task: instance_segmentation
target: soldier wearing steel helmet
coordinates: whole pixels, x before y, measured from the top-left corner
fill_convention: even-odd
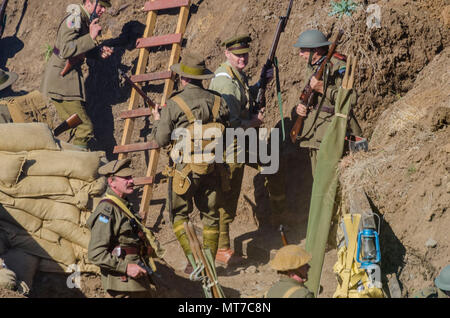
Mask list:
[[[297,245],[290,244],[285,246],[278,250],[274,258],[268,263],[280,276],[280,280],[265,293],[264,298],[314,298],[314,294],[304,285],[308,278],[308,272],[310,267],[309,263],[312,257],[308,252],[301,247]]]
[[[440,273],[436,278],[434,282],[436,286],[429,287],[421,290],[413,294],[412,298],[450,298],[450,265],[448,265],[442,269]]]
[[[309,109],[307,109],[306,105],[300,104],[295,108],[296,115],[306,117],[299,141],[300,147],[309,149],[309,155],[311,160],[312,174],[314,174],[317,159],[317,155],[321,142],[330,123],[334,115],[334,108],[338,90],[342,83],[342,80],[346,70],[345,56],[335,53],[326,65],[324,75],[322,80],[317,80],[313,75],[318,69],[324,61],[328,52],[328,48],[331,43],[327,39],[323,33],[317,30],[305,30],[299,37],[294,46],[300,49],[299,54],[307,63],[305,81],[310,80],[309,84],[316,93]],[[361,136],[362,132],[360,127],[352,111],[349,113],[348,134]],[[353,90],[350,97],[352,108],[356,103],[356,95]]]

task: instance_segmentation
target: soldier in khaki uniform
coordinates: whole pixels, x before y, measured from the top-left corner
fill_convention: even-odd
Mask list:
[[[247,76],[244,70],[248,63],[250,48],[251,37],[247,35],[239,35],[226,40],[222,44],[225,48],[226,62],[222,63],[215,72],[215,77],[211,82],[209,88],[221,94],[227,103],[230,113],[230,123],[232,128],[241,128],[245,130],[251,128],[256,128],[263,124],[264,116],[264,109],[260,110],[257,114],[252,114],[249,110],[253,108],[259,88],[259,82],[252,86],[249,85]],[[243,151],[242,146],[235,144],[232,149],[226,149],[234,152],[235,159],[235,163],[227,163],[230,169],[230,176],[231,190],[224,194],[225,201],[220,210],[220,232],[219,247],[216,259],[218,263],[226,265],[231,261],[234,254],[231,248],[229,232],[229,225],[235,218],[244,172],[245,164],[261,171],[262,167],[255,163],[238,163],[236,159],[239,153]],[[278,175],[268,175],[265,182],[269,195],[272,212],[276,213],[284,211],[285,199],[283,188],[278,186],[274,178]],[[269,82],[273,76],[273,68],[268,69],[263,69],[262,72]],[[248,151],[248,147],[244,151]]]
[[[290,244],[292,245],[287,245],[278,250],[274,258],[269,263],[270,266],[277,271],[280,276],[280,280],[265,293],[264,298],[314,298],[313,293],[303,284],[307,281],[308,275],[308,271],[310,267],[308,263],[311,259],[311,255],[305,250],[299,246]]]
[[[114,200],[118,200],[130,210],[130,205],[125,197],[134,191],[134,184],[130,167],[131,159],[115,160],[99,168],[99,174],[104,175],[108,178],[108,186],[105,199],[101,201],[88,220],[87,225],[91,231],[91,238],[88,248],[88,260],[100,267],[103,288],[111,297],[128,298],[155,297],[155,287],[145,268],[137,263],[144,261],[144,257],[153,254],[153,250],[146,250],[144,242],[139,237],[140,233],[136,228],[136,224]],[[112,195],[113,200],[109,199]]]
[[[167,102],[167,106],[162,108],[161,114],[156,106],[153,111],[154,127],[150,138],[154,139],[160,147],[164,147],[172,143],[171,136],[173,131],[190,126],[192,120],[198,120],[203,125],[216,121],[228,126],[229,112],[225,102],[218,94],[203,88],[202,81],[212,78],[214,74],[206,68],[204,60],[195,53],[186,53],[179,64],[172,65],[171,69],[180,76],[181,90],[173,94]],[[172,202],[172,219],[174,232],[189,261],[193,265],[192,251],[183,224],[189,220],[188,214],[193,211],[193,201],[200,211],[203,224],[203,247],[209,249],[214,258],[216,254],[219,234],[218,225],[219,218],[218,201],[221,194],[220,164],[214,164],[213,171],[203,174],[199,174],[193,171],[185,172],[191,166],[183,160],[179,162],[175,159],[176,164],[173,185],[172,197],[168,197]],[[183,175],[184,184],[191,184],[184,194],[177,190],[179,182],[175,177]]]
[[[438,276],[435,280],[435,286],[426,288],[419,291],[413,294],[412,298],[450,298],[450,265],[443,268]]]
[[[18,76],[16,73],[11,72],[7,72],[1,69],[0,70],[0,98],[5,97],[7,96],[3,96],[2,91],[8,88],[9,87],[17,80]],[[7,104],[2,102],[1,98],[0,100],[0,123],[8,123],[12,122],[11,116],[8,110]]]
[[[81,66],[84,62],[85,57],[107,59],[112,53],[112,48],[104,46],[98,47],[96,40],[102,27],[98,23],[98,19],[111,5],[110,0],[100,0],[95,8],[96,0],[84,0],[82,4],[72,4],[67,7],[66,15],[58,27],[57,36],[52,54],[46,68],[40,90],[44,96],[48,96],[53,102],[62,122],[76,112],[84,122],[74,130],[73,144],[83,148],[88,148],[88,141],[93,138],[93,128],[92,123],[85,110],[86,96]],[[95,12],[98,17],[90,21],[90,16]],[[68,70],[66,67],[68,62],[72,65]]]
[[[298,136],[300,147],[308,148],[311,161],[312,173],[314,174],[317,158],[317,154],[323,137],[334,115],[334,109],[335,101],[339,87],[341,86],[346,67],[345,57],[336,53],[327,63],[323,79],[324,80],[318,81],[312,76],[318,69],[326,57],[328,50],[328,46],[331,44],[321,32],[317,30],[307,30],[300,35],[297,42],[294,46],[300,48],[300,56],[307,61],[307,73],[305,77],[306,81],[310,80],[310,84],[312,89],[317,92],[311,106],[308,110],[305,105],[299,104],[295,109],[296,114],[305,117],[303,129],[300,136]],[[348,133],[361,136],[362,131],[352,111],[350,111],[348,129]],[[356,102],[356,94],[352,90],[352,108]],[[319,114],[318,112],[319,104],[322,104]]]

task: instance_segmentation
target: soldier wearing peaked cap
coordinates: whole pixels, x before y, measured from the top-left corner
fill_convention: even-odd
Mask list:
[[[102,27],[98,23],[99,19],[111,5],[111,0],[83,0],[81,4],[70,4],[66,10],[66,14],[58,27],[56,39],[51,56],[47,64],[40,90],[43,95],[51,99],[61,120],[65,120],[75,113],[79,115],[83,123],[73,130],[74,135],[73,144],[83,148],[88,148],[89,141],[94,137],[92,123],[86,111],[86,94],[81,66],[84,62],[85,58],[106,59],[112,55],[113,49],[106,46],[98,46],[97,39]],[[69,62],[71,67],[66,68]],[[97,17],[91,21],[93,16]]]
[[[175,130],[188,132],[196,123],[204,129],[210,125],[223,128],[228,125],[229,113],[226,103],[220,95],[212,91],[203,88],[202,80],[214,78],[214,73],[207,69],[203,58],[196,53],[186,52],[182,57],[181,62],[170,67],[180,77],[181,90],[173,94],[167,102],[167,106],[162,108],[160,114],[158,106],[153,109],[154,128],[151,136],[162,148],[173,143],[174,149],[185,142],[171,140],[172,134]],[[173,187],[172,196],[168,198],[172,203],[172,220],[174,232],[184,252],[192,267],[188,265],[185,270],[188,274],[195,265],[191,247],[183,224],[189,220],[188,216],[193,210],[193,203],[200,210],[203,227],[203,247],[210,250],[211,254],[215,257],[219,232],[218,227],[219,216],[218,207],[218,201],[221,194],[221,185],[220,172],[223,165],[214,162],[209,164],[200,163],[196,165],[194,160],[188,158],[191,153],[184,153],[178,158],[172,156],[175,163],[175,167],[167,167],[168,175],[173,177]]]
[[[245,130],[262,126],[264,118],[264,108],[254,115],[250,112],[256,99],[260,83],[250,86],[248,78],[244,71],[249,61],[250,44],[252,40],[248,34],[241,34],[224,40],[222,44],[225,48],[226,61],[219,66],[215,72],[215,77],[211,82],[209,88],[221,94],[225,100],[230,111],[230,121],[231,127],[236,128],[236,133],[242,132],[238,128]],[[257,163],[237,162],[237,156],[244,151],[248,157],[249,146],[238,145],[237,141],[227,149],[227,153],[233,153],[234,162],[227,161],[230,173],[229,177],[231,186],[231,190],[224,194],[225,201],[220,208],[220,234],[218,251],[216,261],[223,266],[239,261],[231,247],[229,228],[235,217],[244,174],[245,164],[260,171],[264,168]],[[285,206],[285,197],[283,188],[278,185],[277,174],[266,176],[265,186],[269,194],[270,204],[272,212],[281,213]],[[269,83],[273,76],[273,68],[268,69],[263,68],[262,72]]]
[[[305,250],[299,246],[291,244],[292,245],[287,245],[278,250],[274,258],[269,263],[270,266],[277,271],[280,276],[280,280],[265,293],[265,298],[312,298],[315,296],[304,285],[308,277],[308,271],[310,267],[308,263],[311,259],[311,255]]]
[[[87,225],[91,232],[91,238],[88,248],[88,260],[100,267],[103,289],[112,297],[129,298],[140,297],[155,297],[155,287],[148,272],[143,264],[147,264],[150,256],[160,256],[162,252],[157,242],[152,238],[148,241],[143,240],[141,224],[138,216],[131,212],[132,208],[126,197],[134,191],[133,171],[130,166],[131,159],[112,161],[99,168],[98,173],[107,177],[108,187],[104,198],[98,205],[88,220]]]

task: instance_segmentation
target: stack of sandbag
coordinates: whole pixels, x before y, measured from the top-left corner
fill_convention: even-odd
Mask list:
[[[0,124],[0,231],[7,242],[2,244],[10,249],[18,249],[39,259],[38,270],[46,272],[62,272],[70,268],[85,272],[98,272],[98,268],[87,262],[87,249],[91,233],[84,225],[94,207],[94,202],[98,202],[106,188],[106,180],[96,174],[104,153],[100,152],[87,152],[56,140],[48,126],[41,123],[27,123],[25,124]]]

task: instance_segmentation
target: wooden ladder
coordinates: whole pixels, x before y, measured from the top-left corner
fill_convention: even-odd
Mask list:
[[[181,46],[188,19],[191,2],[190,0],[152,0],[146,2],[143,10],[148,12],[146,23],[146,27],[142,38],[138,39],[136,46],[140,51],[135,75],[129,77],[139,87],[140,83],[159,80],[165,80],[165,85],[160,105],[164,105],[169,96],[173,91],[175,75],[169,68],[180,60]],[[143,186],[143,193],[140,206],[140,213],[145,221],[150,205],[154,181],[160,153],[160,148],[154,141],[130,144],[134,127],[134,120],[137,118],[151,115],[151,108],[142,107],[138,108],[140,97],[136,89],[132,88],[128,110],[121,113],[120,117],[125,120],[124,130],[121,141],[121,144],[115,147],[113,152],[118,155],[119,159],[124,159],[130,152],[145,151],[150,151],[147,171],[145,177],[139,177],[134,179],[136,185]],[[153,36],[156,23],[158,10],[172,9],[175,8],[180,8],[177,26],[174,34],[159,36]],[[172,45],[171,54],[167,70],[159,72],[147,74],[145,73],[149,58],[149,48],[161,46]]]

